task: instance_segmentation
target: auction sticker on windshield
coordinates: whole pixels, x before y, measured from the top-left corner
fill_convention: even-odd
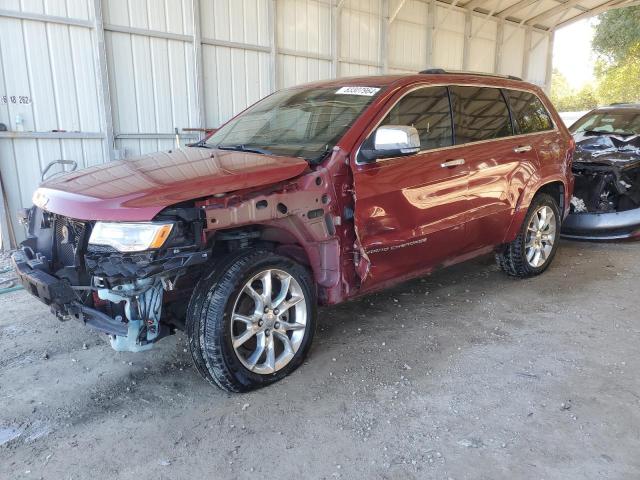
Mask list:
[[[349,95],[372,96],[376,94],[381,88],[373,87],[350,86],[348,87],[343,87],[338,90],[335,94]]]

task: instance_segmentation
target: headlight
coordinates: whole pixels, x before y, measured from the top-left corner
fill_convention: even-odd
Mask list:
[[[173,224],[152,223],[115,223],[97,222],[94,226],[89,240],[89,244],[110,246],[122,252],[137,252],[161,247],[167,239],[172,229]]]

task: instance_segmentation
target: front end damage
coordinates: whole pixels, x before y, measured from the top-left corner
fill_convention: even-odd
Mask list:
[[[89,238],[95,222],[76,220],[47,212],[37,207],[23,212],[22,221],[27,224],[28,236],[11,258],[17,274],[24,288],[50,307],[51,311],[61,320],[75,319],[110,336],[111,346],[118,351],[141,351],[149,349],[159,339],[175,331],[179,324],[180,312],[176,312],[175,306],[185,302],[172,302],[173,308],[163,308],[166,295],[180,296],[179,286],[181,277],[188,275],[194,266],[201,265],[209,260],[210,252],[201,246],[203,224],[198,209],[172,209],[163,214],[165,221],[175,222],[175,227],[162,249],[142,252],[122,253],[110,247],[89,244]]]
[[[143,351],[168,334],[184,329],[186,313],[194,287],[205,272],[210,271],[218,261],[235,250],[259,247],[287,256],[308,267],[313,273],[320,303],[334,304],[351,295],[357,284],[352,258],[341,250],[341,245],[354,243],[351,211],[353,199],[349,189],[334,186],[349,184],[346,154],[337,148],[328,168],[320,167],[290,181],[204,197],[165,208],[148,223],[172,224],[171,233],[161,248],[131,252],[124,252],[111,246],[94,243],[97,221],[76,220],[35,207],[22,213],[22,221],[27,224],[28,238],[12,256],[15,269],[25,289],[45,303],[60,320],[74,319],[109,335],[112,347],[119,351]]]
[[[568,238],[591,240],[612,240],[640,237],[640,135],[626,136],[595,134],[582,134],[581,138],[576,139],[577,146],[572,169],[575,177],[574,195],[571,201],[571,213],[563,224],[562,235]]]

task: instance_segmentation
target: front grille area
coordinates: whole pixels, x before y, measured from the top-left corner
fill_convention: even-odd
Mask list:
[[[86,227],[84,223],[72,220],[68,218],[60,216],[56,216],[54,220],[55,235],[54,236],[54,253],[55,257],[54,262],[58,268],[69,266],[75,266],[76,262],[76,255],[78,247],[83,239],[83,234]]]

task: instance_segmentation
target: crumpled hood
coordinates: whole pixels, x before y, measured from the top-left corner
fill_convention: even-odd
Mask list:
[[[636,163],[640,161],[640,135],[622,136],[613,134],[611,135],[601,134],[595,135],[580,133],[575,135],[576,147],[574,158],[574,162],[590,163],[594,163],[606,165],[622,165],[628,162]]]
[[[66,174],[44,182],[34,194],[34,203],[47,211],[82,220],[149,221],[164,208],[183,201],[249,188],[263,186],[292,178],[304,172],[309,167],[304,159],[234,151],[226,151],[193,147],[187,147],[172,151],[155,153],[128,160],[111,162]]]

